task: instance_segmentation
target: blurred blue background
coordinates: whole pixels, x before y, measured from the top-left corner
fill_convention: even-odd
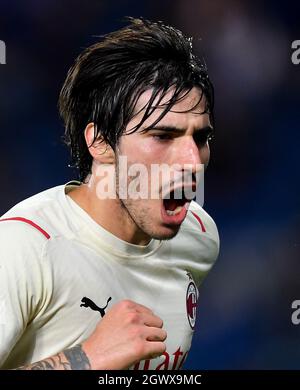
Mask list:
[[[299,121],[300,67],[291,63],[291,42],[300,38],[299,7],[296,2],[283,1],[217,0],[128,1],[64,0],[60,2],[31,0],[25,2],[0,0],[0,38],[7,44],[7,65],[0,65],[0,214],[22,199],[47,188],[66,182],[75,177],[75,172],[68,168],[69,158],[68,150],[62,144],[63,127],[57,113],[57,98],[68,68],[82,49],[96,41],[95,35],[103,34],[123,26],[122,17],[128,15],[162,20],[182,29],[187,35],[194,36],[195,51],[205,56],[210,75],[215,85],[217,135],[211,146],[212,156],[205,183],[205,207],[218,224],[221,240],[221,252],[217,263],[203,284],[200,293],[197,326],[193,345],[185,369],[300,369],[300,327],[291,323],[291,302],[300,298],[300,273],[299,238],[300,218],[298,161],[300,141]]]

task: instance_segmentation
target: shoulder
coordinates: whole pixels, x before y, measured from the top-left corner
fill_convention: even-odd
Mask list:
[[[68,234],[72,229],[72,224],[69,220],[67,211],[66,210],[67,203],[65,199],[64,188],[66,186],[62,185],[44,191],[24,200],[16,205],[12,208],[0,218],[0,234],[6,236],[12,233],[15,228],[18,232],[18,240],[25,236],[29,239],[34,236],[38,242],[43,239],[50,240],[58,236]],[[40,239],[37,238],[39,235]]]
[[[45,259],[45,255],[50,237],[37,223],[25,218],[11,217],[0,218],[0,274],[1,296],[6,303],[7,311],[12,318],[11,322],[24,320],[22,327],[31,319],[35,312],[41,308],[48,298],[51,285],[51,271],[48,263]],[[14,318],[11,312],[13,307],[14,313]]]
[[[178,234],[174,239],[172,244],[173,248],[173,256],[176,256],[179,266],[191,272],[198,286],[204,277],[214,264],[219,254],[219,236],[217,227],[214,221],[206,211],[199,205],[195,202],[191,202],[187,215]]]
[[[31,302],[34,308],[39,307],[44,301],[52,282],[51,269],[47,255],[48,245],[53,237],[53,229],[47,216],[49,206],[52,202],[50,194],[46,192],[39,194],[20,203],[15,206],[0,218],[0,275],[1,285],[6,285],[6,290],[3,287],[2,292],[5,290],[8,296],[7,301],[13,299],[15,307],[17,307],[17,303],[23,307],[25,305],[29,316],[30,314],[30,308],[27,303]],[[13,291],[9,286],[15,285]]]
[[[0,218],[0,267],[2,272],[10,272],[15,273],[15,276],[20,275],[24,276],[26,274],[38,271],[41,267],[44,250],[49,237],[48,233],[41,228],[35,223],[33,221],[21,218]]]
[[[6,213],[0,217],[0,263],[8,270],[18,269],[25,273],[31,272],[31,268],[37,271],[40,267],[44,252],[48,242],[54,238],[55,234],[55,230],[52,225],[53,217],[56,213],[55,206],[58,188],[48,190],[27,199],[16,205]]]
[[[26,328],[29,322],[47,305],[50,300],[52,287],[51,271],[46,260],[44,262],[44,255],[49,238],[48,233],[42,228],[32,219],[22,217],[18,217],[19,213],[7,214],[0,218],[0,284],[1,288],[0,295],[0,316],[3,323],[2,332],[0,332],[0,365],[6,358],[9,352],[13,347]]]
[[[37,221],[38,218],[36,218],[26,215],[26,217],[22,216],[23,214],[16,213],[16,215],[12,214],[12,215],[7,214],[1,217],[0,218],[0,238],[1,248],[11,246],[12,249],[16,251],[20,243],[28,246],[36,243],[37,246],[42,245],[48,240],[50,239],[50,235]]]
[[[197,203],[194,201],[192,201],[189,208],[185,221],[183,223],[183,230],[191,230],[196,231],[200,234],[210,238],[212,240],[219,246],[219,236],[217,227],[215,222],[211,216]]]

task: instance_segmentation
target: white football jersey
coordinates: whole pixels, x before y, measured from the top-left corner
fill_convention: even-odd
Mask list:
[[[129,299],[148,307],[157,315],[162,318],[167,335],[167,350],[161,357],[140,362],[131,368],[140,369],[180,369],[190,348],[196,320],[196,309],[199,285],[216,260],[219,249],[219,239],[215,221],[196,203],[192,201],[186,218],[177,235],[171,240],[161,241],[152,239],[147,246],[133,245],[118,238],[101,227],[66,194],[76,184],[72,182],[65,186],[59,186],[36,195],[18,204],[0,218],[0,368],[13,368],[38,361],[81,343],[88,338],[107,310],[120,300]]]

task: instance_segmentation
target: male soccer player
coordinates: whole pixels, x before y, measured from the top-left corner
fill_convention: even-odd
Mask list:
[[[77,59],[68,74],[60,95],[60,111],[66,126],[66,141],[70,146],[74,162],[79,169],[80,181],[47,190],[16,205],[0,219],[0,364],[2,368],[75,370],[80,369],[177,369],[182,366],[189,350],[195,325],[198,287],[217,257],[219,246],[218,233],[214,222],[203,209],[185,193],[195,189],[197,173],[209,160],[209,139],[213,130],[213,90],[204,64],[193,54],[191,41],[179,31],[160,22],[153,23],[142,19],[131,19],[129,26],[105,36],[101,41],[86,49]],[[163,168],[154,180],[155,165]],[[190,167],[190,175],[185,175],[185,166]]]

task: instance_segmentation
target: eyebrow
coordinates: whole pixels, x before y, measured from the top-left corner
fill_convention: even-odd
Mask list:
[[[185,133],[186,131],[186,129],[185,128],[181,128],[174,126],[165,126],[161,125],[163,126],[157,126],[151,127],[147,130],[149,131],[154,130],[158,130],[167,132],[178,133]],[[202,132],[206,133],[210,133],[214,132],[214,128],[213,127],[208,125],[202,128],[195,129],[195,134],[196,132],[198,133]]]

